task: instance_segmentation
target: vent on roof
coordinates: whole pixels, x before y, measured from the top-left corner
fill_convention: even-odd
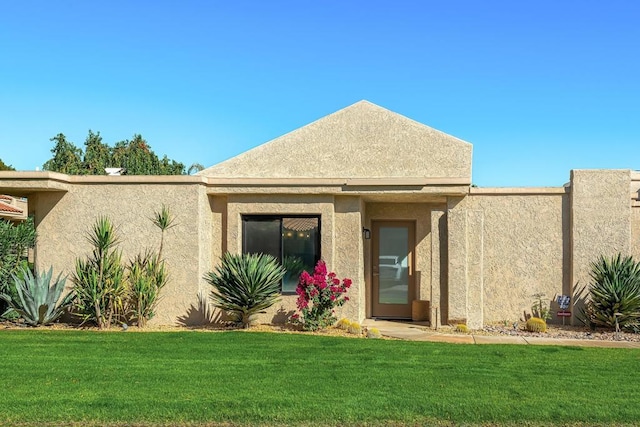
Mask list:
[[[127,169],[123,168],[104,168],[105,172],[110,176],[119,176],[125,173]]]

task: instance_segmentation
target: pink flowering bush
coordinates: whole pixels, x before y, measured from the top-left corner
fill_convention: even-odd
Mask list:
[[[327,269],[324,261],[320,260],[315,267],[313,275],[305,271],[300,276],[296,291],[298,296],[297,303],[297,307],[301,314],[294,315],[295,318],[301,318],[302,325],[305,330],[313,331],[325,328],[334,324],[338,320],[335,316],[335,308],[341,306],[350,299],[345,294],[353,282],[347,278],[341,280],[337,278],[335,272],[327,273]]]

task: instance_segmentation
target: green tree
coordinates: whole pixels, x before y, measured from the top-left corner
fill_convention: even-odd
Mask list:
[[[59,134],[50,140],[57,142],[52,150],[53,158],[46,162],[42,169],[70,174],[95,175],[105,174],[105,167],[125,168],[128,175],[176,175],[185,174],[185,164],[169,159],[166,155],[159,159],[145,139],[139,134],[135,134],[132,140],[119,141],[112,147],[103,142],[99,132],[95,133],[90,130],[84,144],[86,148],[84,152],[66,140],[64,134]]]
[[[0,158],[0,171],[15,171],[15,168],[14,168],[10,165],[5,164]]]
[[[67,141],[65,135],[61,133],[50,139],[50,141],[55,141],[55,145],[52,149],[53,157],[43,165],[43,169],[45,170],[69,174],[74,175],[81,174],[82,168],[82,150],[77,147],[71,142]]]
[[[98,175],[105,174],[105,168],[111,167],[112,157],[112,149],[106,144],[102,142],[102,137],[100,136],[100,132],[94,133],[90,129],[84,144],[85,148],[83,162],[83,168],[82,173],[89,175]]]

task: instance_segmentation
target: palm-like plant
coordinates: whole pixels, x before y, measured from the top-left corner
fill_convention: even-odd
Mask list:
[[[139,253],[131,262],[128,269],[129,298],[128,296],[129,313],[132,319],[136,321],[139,327],[144,327],[147,321],[155,316],[155,311],[160,298],[160,291],[168,283],[168,275],[165,266],[165,261],[159,258],[158,254],[148,251],[143,255]]]
[[[121,252],[114,247],[118,244],[115,228],[110,220],[105,217],[101,217],[96,222],[88,239],[93,247],[92,255],[84,259],[77,259],[75,271],[71,278],[77,298],[75,305],[77,310],[82,317],[84,321],[94,321],[100,329],[110,326],[115,317],[122,314],[126,289],[124,278],[124,268],[121,261]]]
[[[264,254],[236,254],[226,253],[223,257],[220,265],[213,271],[206,274],[204,279],[213,286],[211,297],[215,306],[236,316],[238,322],[245,328],[249,327],[254,315],[262,312],[276,303],[280,296],[280,288],[282,279],[286,271],[273,256]]]
[[[51,280],[53,272],[52,268],[41,275],[32,273],[28,268],[22,268],[19,275],[12,274],[17,296],[13,298],[6,294],[0,294],[0,298],[6,301],[9,307],[17,313],[31,326],[46,325],[51,323],[58,319],[71,304],[74,298],[73,293],[69,293],[65,297],[61,298],[65,285],[66,278],[61,278],[60,274],[51,286]]]
[[[622,257],[619,253],[616,257],[606,258],[602,256],[595,262],[591,263],[591,281],[589,289],[589,301],[584,311],[588,317],[587,321],[593,325],[615,328],[617,324],[621,328],[634,329],[640,325],[640,263],[636,263],[631,256]]]

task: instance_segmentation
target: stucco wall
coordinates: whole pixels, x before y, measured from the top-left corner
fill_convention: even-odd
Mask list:
[[[361,101],[310,124],[200,172],[202,176],[267,177],[430,177],[447,177],[470,178],[472,146],[468,143],[366,101]],[[313,159],[313,167],[309,167],[309,159]]]
[[[620,253],[629,255],[631,248],[631,200],[630,196],[631,174],[630,170],[573,170],[571,174],[572,244],[572,283],[580,283],[585,284],[589,282],[590,263],[594,261],[601,255],[610,256]]]
[[[35,220],[39,237],[35,255],[38,268],[48,268],[51,264],[56,272],[69,273],[73,271],[75,259],[90,254],[91,247],[87,240],[87,235],[99,216],[108,216],[117,227],[124,261],[148,248],[157,248],[160,241],[160,231],[150,222],[153,215],[165,204],[176,217],[176,226],[166,232],[163,252],[170,276],[169,282],[162,292],[162,297],[153,324],[172,324],[188,315],[193,304],[207,259],[200,259],[200,242],[210,246],[210,231],[201,229],[208,226],[208,222],[199,222],[199,217],[208,207],[206,195],[197,185],[144,184],[132,185],[104,184],[84,185],[70,185],[68,192],[39,192],[29,197],[30,210],[36,212]]]
[[[471,324],[505,321],[514,321],[524,317],[524,312],[530,313],[533,293],[544,293],[549,300],[557,294],[565,293],[569,290],[568,275],[569,258],[567,241],[569,229],[568,195],[556,192],[551,194],[508,194],[492,193],[490,189],[483,189],[462,200],[456,200],[450,204],[449,237],[449,288],[450,296],[449,309],[451,318],[466,318]]]
[[[640,206],[632,208],[632,213],[631,220],[632,224],[631,243],[631,253],[637,261],[640,261]]]

